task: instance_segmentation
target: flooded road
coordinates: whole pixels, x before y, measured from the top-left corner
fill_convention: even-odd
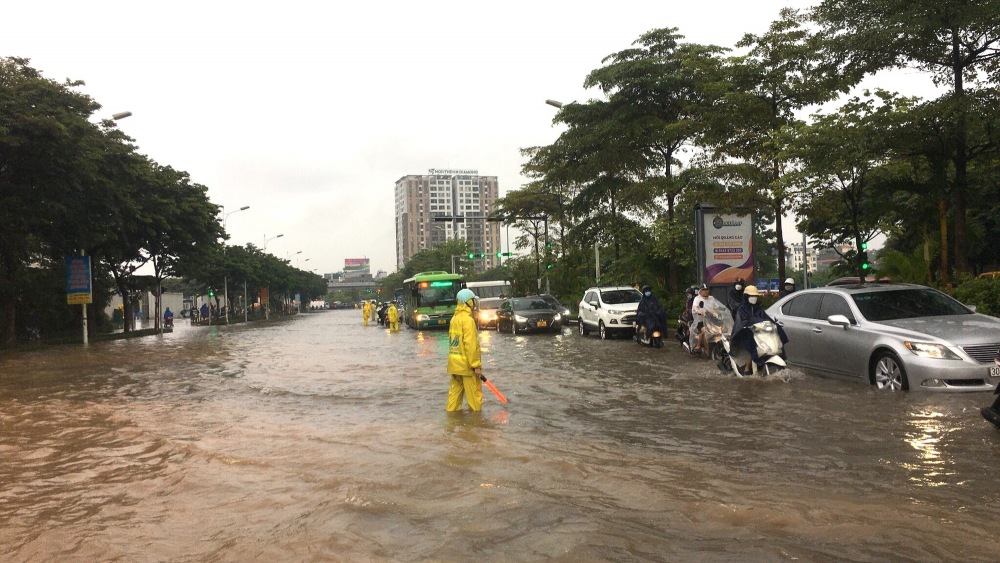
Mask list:
[[[710,363],[688,359],[676,345],[655,351],[624,340],[605,342],[572,334],[516,337],[485,332],[482,338],[486,374],[511,401],[504,409],[486,389],[483,414],[445,414],[447,334],[361,327],[360,312],[331,310],[259,327],[183,328],[165,337],[46,349],[0,357],[0,561],[247,561],[735,561],[995,561],[1000,555],[1000,434],[977,413],[992,395],[879,394],[863,384],[792,373],[769,381],[723,378]]]

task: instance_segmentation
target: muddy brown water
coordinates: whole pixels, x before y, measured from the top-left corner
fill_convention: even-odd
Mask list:
[[[883,394],[856,383],[791,372],[770,380],[739,380],[722,376],[707,362],[692,360],[672,344],[662,351],[566,333],[536,336],[482,335],[487,374],[511,401],[504,409],[486,390],[484,413],[445,414],[447,335],[364,328],[356,311],[330,311],[257,327],[185,327],[165,337],[28,351],[0,357],[0,560],[7,561],[793,561],[997,561],[1000,557],[999,431],[981,419],[977,409],[993,400],[991,395]]]

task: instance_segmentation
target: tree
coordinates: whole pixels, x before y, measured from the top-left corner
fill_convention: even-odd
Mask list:
[[[23,58],[0,58],[0,332],[4,346],[12,346],[15,341],[15,310],[24,275],[33,255],[51,256],[65,247],[70,235],[78,233],[79,211],[80,193],[95,188],[93,160],[97,128],[87,120],[100,106],[91,98],[75,90],[82,82],[68,80],[62,83],[45,78]],[[73,247],[76,252],[85,247],[84,241],[78,239]]]
[[[871,73],[888,68],[914,67],[930,73],[937,84],[949,86],[953,111],[949,117],[955,132],[955,144],[949,156],[954,165],[954,183],[951,196],[954,213],[955,247],[955,267],[962,272],[969,271],[969,245],[967,223],[967,210],[969,199],[969,84],[974,88],[987,82],[996,82],[1000,61],[1000,0],[825,0],[814,10],[813,17],[823,28],[829,43],[828,56],[852,73]]]
[[[846,245],[854,247],[853,260],[854,274],[863,279],[867,275],[864,249],[875,236],[891,230],[893,217],[892,210],[891,186],[895,173],[888,164],[896,130],[916,101],[903,99],[879,90],[876,98],[853,98],[832,114],[814,114],[810,123],[799,123],[785,130],[778,138],[783,149],[778,158],[798,165],[783,178],[784,183],[802,186],[804,193],[795,211],[801,216],[800,230],[821,241],[823,246],[833,249],[843,257],[839,247]]]
[[[679,43],[683,38],[674,27],[649,31],[633,43],[633,47],[606,57],[602,68],[592,71],[585,82],[585,87],[598,87],[608,98],[608,104],[628,139],[629,149],[624,155],[627,167],[637,176],[638,190],[663,208],[654,210],[661,226],[666,226],[668,231],[675,229],[675,207],[687,183],[677,177],[675,169],[680,168],[679,154],[688,144],[702,133],[706,123],[701,117],[716,101],[720,68],[718,56],[724,50],[718,47]],[[676,235],[665,238],[670,293],[678,293],[678,265]]]
[[[758,36],[747,33],[736,46],[748,50],[747,54],[727,59],[725,66],[729,86],[716,110],[705,117],[710,123],[706,141],[713,149],[720,179],[736,193],[741,207],[758,210],[774,217],[777,248],[779,278],[785,278],[785,245],[782,221],[785,212],[796,200],[798,187],[781,180],[790,163],[782,157],[777,137],[781,130],[799,122],[796,113],[804,108],[832,100],[849,87],[852,77],[841,73],[837,65],[822,58],[824,42],[805,27],[805,18],[797,11],[785,8],[766,33]]]

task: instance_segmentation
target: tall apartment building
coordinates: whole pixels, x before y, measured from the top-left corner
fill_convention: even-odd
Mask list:
[[[431,170],[425,175],[406,175],[395,183],[395,201],[397,268],[403,268],[410,257],[421,250],[434,247],[449,240],[462,239],[469,241],[473,251],[485,253],[487,258],[477,261],[478,268],[489,268],[497,265],[496,252],[500,251],[500,224],[486,221],[498,198],[497,176],[480,176],[476,170]],[[451,219],[435,222],[434,217]]]

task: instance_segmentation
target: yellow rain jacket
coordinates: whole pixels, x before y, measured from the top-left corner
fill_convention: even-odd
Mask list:
[[[468,376],[474,376],[474,369],[482,367],[480,346],[476,324],[472,316],[472,309],[466,304],[459,304],[450,323],[449,332],[449,354],[447,368],[448,373],[453,375]]]
[[[397,323],[399,320],[399,314],[397,308],[393,303],[388,309],[387,313],[387,317],[390,323]]]

